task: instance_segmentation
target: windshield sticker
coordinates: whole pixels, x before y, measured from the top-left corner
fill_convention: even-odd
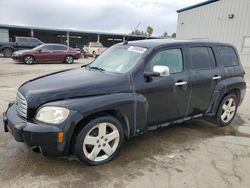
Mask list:
[[[142,47],[132,46],[131,45],[128,49],[128,51],[133,51],[134,52],[141,53],[141,54],[145,52],[147,49]]]

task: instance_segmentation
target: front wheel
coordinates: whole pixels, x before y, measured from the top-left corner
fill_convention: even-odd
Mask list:
[[[24,59],[24,63],[27,64],[33,64],[34,62],[34,58],[31,56],[25,56]]]
[[[236,96],[234,94],[230,94],[225,97],[224,98],[221,102],[219,107],[217,111],[216,118],[216,123],[221,127],[229,125],[233,120],[236,114],[238,106],[238,104]]]
[[[111,160],[118,154],[119,150],[124,138],[124,132],[122,126],[118,120],[111,116],[102,116],[95,119],[91,121],[85,126],[83,128],[76,138],[75,153],[80,160],[90,165],[97,165],[105,163]]]

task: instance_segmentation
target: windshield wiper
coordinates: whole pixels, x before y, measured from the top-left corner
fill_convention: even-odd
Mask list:
[[[99,72],[104,72],[106,70],[104,69],[99,67],[93,66],[89,66],[89,70],[94,69],[101,71]]]

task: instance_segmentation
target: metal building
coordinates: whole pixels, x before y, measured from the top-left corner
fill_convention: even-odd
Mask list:
[[[198,4],[178,10],[177,37],[179,39],[201,39],[217,41],[231,43],[237,48],[240,55],[241,61],[244,66],[250,67],[250,0],[211,0]]]

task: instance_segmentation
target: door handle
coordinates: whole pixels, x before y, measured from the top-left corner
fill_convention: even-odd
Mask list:
[[[211,79],[216,80],[221,79],[221,76],[217,75],[215,76]]]
[[[176,81],[175,86],[180,86],[187,85],[187,82],[186,81],[180,81],[182,82],[177,82]]]

